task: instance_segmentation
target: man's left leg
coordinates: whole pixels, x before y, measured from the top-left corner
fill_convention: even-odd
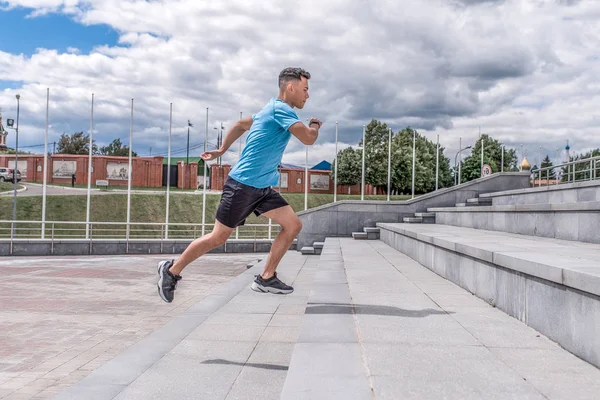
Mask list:
[[[276,270],[282,258],[302,228],[302,223],[293,210],[291,206],[287,205],[262,213],[265,217],[269,218],[281,226],[281,230],[276,237],[272,245],[263,273],[257,277],[252,285],[252,289],[256,291],[283,294],[287,294],[292,292],[293,288],[285,284],[278,279],[276,274]]]

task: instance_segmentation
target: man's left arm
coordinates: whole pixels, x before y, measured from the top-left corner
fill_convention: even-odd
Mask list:
[[[233,143],[241,137],[245,132],[251,128],[254,119],[250,116],[248,116],[236,122],[226,135],[224,139],[221,148],[218,150],[225,153]]]

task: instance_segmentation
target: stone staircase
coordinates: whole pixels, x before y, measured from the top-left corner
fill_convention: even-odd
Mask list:
[[[492,198],[478,197],[474,198],[468,199],[465,206],[491,206],[492,204]]]
[[[354,232],[352,233],[352,237],[356,240],[378,240],[380,237],[380,228],[376,227],[364,227],[362,232]]]
[[[413,224],[417,223],[420,224],[436,224],[436,213],[429,210],[426,212],[419,212],[415,213],[413,217],[404,217],[402,222]],[[456,203],[455,206],[458,207],[492,206],[492,199],[483,197],[476,197],[468,199],[465,203]]]
[[[404,217],[403,220],[404,223],[416,223],[435,224],[435,213],[425,212],[414,213],[414,217]]]
[[[436,214],[436,224],[501,232],[531,236],[600,244],[600,236],[597,231],[597,227],[600,223],[600,181],[587,181],[546,187],[540,187],[499,192],[484,193],[475,198],[468,199],[464,205],[458,204],[454,207],[431,207],[426,210]]]
[[[324,242],[315,242],[314,241],[313,246],[305,246],[301,248],[300,252],[304,255],[320,255],[324,246]]]

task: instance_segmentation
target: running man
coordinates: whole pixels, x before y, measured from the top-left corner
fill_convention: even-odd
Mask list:
[[[301,122],[293,108],[302,109],[309,97],[308,88],[310,73],[300,68],[286,68],[279,74],[279,94],[277,98],[272,98],[260,112],[236,122],[226,136],[220,149],[203,153],[201,157],[205,162],[216,159],[224,154],[231,145],[249,129],[246,145],[237,164],[233,167],[224,185],[213,231],[193,241],[177,260],[166,260],[158,263],[158,290],[161,297],[165,302],[172,302],[177,283],[182,279],[180,274],[186,266],[212,249],[224,244],[237,226],[244,225],[246,219],[253,211],[257,216],[263,215],[283,227],[273,242],[263,273],[256,276],[251,288],[257,292],[287,294],[293,292],[293,288],[277,278],[276,269],[280,261],[302,228],[302,223],[284,198],[270,187],[277,185],[279,178],[277,168],[281,161],[285,149],[292,135],[296,136],[304,145],[312,145],[316,141],[322,122],[316,118],[311,119],[308,127]]]

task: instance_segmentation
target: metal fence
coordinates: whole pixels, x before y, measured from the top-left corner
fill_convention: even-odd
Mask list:
[[[541,168],[536,168],[531,170],[532,179],[531,180],[532,186],[536,186],[541,187],[543,183],[547,186],[552,185],[557,185],[567,183],[572,183],[580,181],[588,181],[597,179],[598,173],[598,163],[600,160],[600,156],[570,161],[562,164]],[[555,176],[554,180],[551,176],[553,172]],[[565,170],[566,175],[563,176],[563,170]]]
[[[12,240],[58,238],[88,239],[101,238],[130,239],[141,238],[161,240],[176,238],[188,239],[204,235],[212,229],[213,224],[206,222],[206,194],[207,166],[204,162],[202,197],[202,223],[173,223],[169,221],[170,199],[170,172],[167,172],[166,200],[164,218],[164,222],[131,222],[131,211],[132,152],[134,139],[134,99],[130,100],[129,148],[127,186],[126,222],[93,222],[90,210],[90,202],[92,186],[92,147],[89,148],[87,174],[87,200],[85,221],[46,221],[47,192],[48,148],[50,88],[46,90],[46,119],[44,149],[43,182],[41,221],[17,221],[17,183],[14,187],[13,220],[0,221],[0,238],[8,238]],[[236,229],[234,239],[254,238],[259,239],[272,239],[280,228],[269,220],[268,224],[247,225]],[[597,159],[577,160],[560,166],[568,166],[568,181],[575,181],[583,178],[588,171],[587,179],[596,179]],[[461,184],[460,173],[464,150],[470,149],[471,145],[463,148],[462,138],[451,138],[457,141],[459,152],[445,155],[454,161],[454,176],[458,170],[457,184]],[[332,154],[334,173],[333,202],[339,201],[338,191],[337,162],[339,138],[338,122],[335,121],[335,154]],[[366,193],[365,173],[367,165],[364,146],[352,146],[361,151],[360,199],[364,201]],[[304,174],[304,209],[308,208],[309,184],[308,179],[310,146],[305,146]],[[169,112],[167,169],[171,169],[173,114],[173,103],[169,103]],[[416,158],[416,130],[412,139],[411,195],[415,198]],[[209,108],[206,106],[206,117],[203,142],[193,148],[199,151],[207,151],[209,143]],[[387,140],[387,182],[389,188],[391,180],[392,129],[389,129]],[[435,190],[439,189],[440,139],[438,134],[436,139]],[[94,126],[94,107],[95,95],[91,93],[90,126],[89,140],[93,142]],[[542,177],[544,172],[549,176],[549,170],[556,167],[537,169],[533,172],[539,175],[538,185],[542,184]],[[589,162],[589,170],[577,170],[576,164]],[[483,175],[484,165],[484,143],[481,147],[480,161]],[[237,155],[241,155],[243,142],[240,137]],[[366,125],[362,125],[363,145],[366,138]],[[18,117],[16,131],[18,151]],[[390,201],[390,191],[388,190],[386,201]],[[502,146],[502,159],[504,159],[504,146]],[[15,168],[19,165],[15,157]],[[524,156],[523,147],[520,156]],[[539,157],[541,163],[541,146]]]
[[[44,238],[49,240],[72,239],[97,240],[104,239],[139,240],[159,240],[196,239],[203,230],[202,223],[157,223],[97,222],[63,221],[24,221],[0,220],[0,237],[15,240],[40,239]],[[268,224],[252,224],[240,226],[234,234],[235,239],[255,240],[262,239],[273,240],[280,230],[280,225],[270,223]],[[210,233],[215,224],[205,224],[204,229],[205,233]],[[42,229],[46,230],[42,237]]]

